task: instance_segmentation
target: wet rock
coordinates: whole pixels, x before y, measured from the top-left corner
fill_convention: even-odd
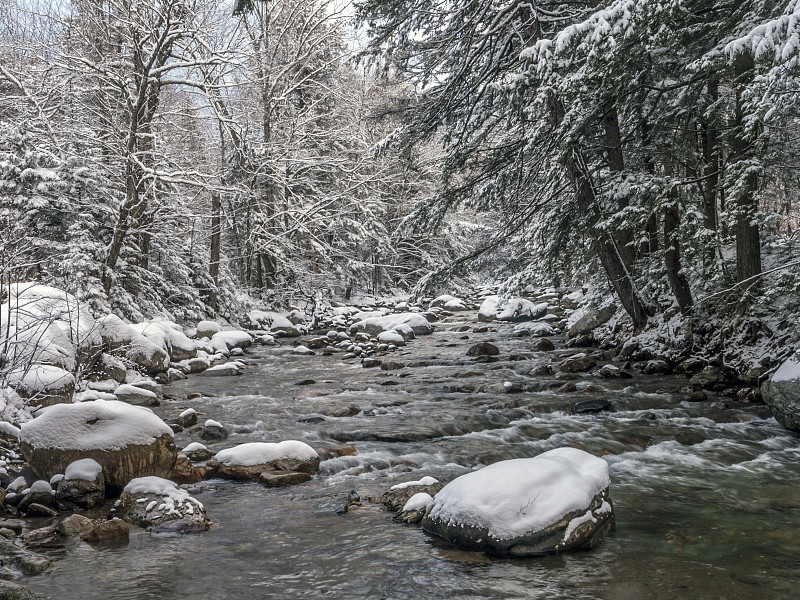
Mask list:
[[[383,361],[380,367],[382,371],[400,370],[406,367],[405,363],[394,361]]]
[[[467,352],[467,356],[477,357],[478,356],[496,356],[500,354],[499,349],[495,345],[488,342],[480,342],[470,347]]]
[[[381,496],[380,503],[388,510],[394,512],[400,511],[415,494],[421,493],[425,493],[432,497],[436,495],[443,487],[443,484],[433,477],[426,476],[419,480],[402,483],[393,486]]]
[[[546,377],[552,375],[552,370],[550,365],[545,364],[539,365],[533,368],[529,373],[530,376],[535,377]]]
[[[585,348],[595,346],[597,342],[592,334],[581,334],[571,338],[570,338],[566,345],[571,348]]]
[[[21,536],[20,538],[23,543],[27,545],[40,544],[50,542],[56,537],[57,533],[56,526],[49,526],[36,529],[29,531]]]
[[[29,512],[29,507],[34,504],[38,504],[48,507],[53,506],[55,502],[52,492],[52,488],[47,481],[40,480],[33,483],[28,492],[24,496],[18,505],[19,510],[23,512]]]
[[[48,506],[43,505],[38,503],[30,503],[25,509],[27,516],[32,517],[53,517],[58,514],[56,510]]]
[[[401,523],[410,524],[419,523],[427,513],[434,501],[432,496],[424,492],[419,492],[411,497],[405,505],[392,517],[394,521]]]
[[[373,368],[382,366],[382,360],[375,358],[364,358],[362,361],[362,367],[367,368]]]
[[[661,359],[656,359],[648,361],[641,369],[641,372],[646,375],[650,375],[669,374],[673,372],[673,368],[672,365]]]
[[[174,419],[171,421],[184,428],[188,428],[193,426],[197,424],[198,420],[196,411],[193,409],[187,409],[181,413]]]
[[[312,475],[308,473],[289,471],[291,472],[261,472],[258,477],[258,482],[268,487],[280,487],[299,484],[312,480]]]
[[[66,537],[85,533],[91,530],[94,526],[94,522],[90,519],[82,515],[76,514],[72,514],[61,521],[56,528],[59,534]]]
[[[187,455],[181,452],[177,456],[175,467],[170,477],[170,480],[178,484],[187,484],[200,482],[203,478],[201,473],[192,465]]]
[[[104,521],[96,525],[90,530],[84,533],[80,536],[83,541],[90,542],[127,541],[130,531],[129,525],[124,521],[118,518],[115,518],[109,521]]]
[[[568,358],[560,362],[557,366],[558,370],[564,373],[573,373],[587,371],[594,367],[596,365],[596,361],[591,357],[583,353],[579,353]]]
[[[28,589],[16,583],[9,581],[4,581],[0,580],[0,600],[37,600],[37,597],[32,594]]]
[[[574,414],[584,414],[608,411],[612,410],[612,406],[609,400],[603,399],[591,399],[593,400],[588,400],[577,402],[573,405],[573,410]]]
[[[604,378],[611,379],[617,379],[630,378],[633,376],[626,371],[614,365],[610,364],[606,364],[597,371],[597,375]]]
[[[24,424],[21,430],[20,443],[22,454],[39,477],[47,480],[59,473],[63,473],[71,463],[84,458],[95,459],[102,467],[106,484],[120,488],[133,478],[147,474],[170,475],[177,454],[171,429],[149,409],[133,406],[117,401],[89,401],[84,403],[55,405],[33,420]]]
[[[202,429],[199,433],[199,435],[203,440],[212,441],[226,439],[229,434],[226,428],[221,424],[213,420],[208,419],[205,423]]]
[[[722,368],[710,365],[706,367],[701,371],[690,378],[689,384],[694,387],[720,391],[729,385],[729,378]]]
[[[5,565],[11,565],[17,568],[24,574],[30,575],[42,573],[48,570],[52,567],[51,561],[46,557],[40,554],[24,549],[18,546],[11,541],[4,538],[0,537],[0,561]]]
[[[554,350],[555,346],[549,339],[545,338],[539,338],[533,345],[533,350],[539,352],[546,352]]]
[[[117,516],[126,522],[153,532],[184,533],[206,531],[210,528],[211,522],[206,513],[202,504],[194,498],[186,491],[177,487],[174,482],[156,477],[146,477],[133,480],[125,487],[116,510]]]
[[[302,345],[299,345],[292,349],[292,354],[295,355],[306,356],[310,356],[315,355],[315,352],[306,346]]]
[[[197,441],[186,446],[181,452],[185,454],[191,461],[199,462],[207,460],[214,456],[214,452],[210,451],[202,444]]]
[[[771,378],[764,397],[765,402],[772,412],[778,422],[786,428],[800,434],[800,359],[792,359],[785,360]]]
[[[575,384],[571,382],[567,382],[562,385],[555,390],[555,393],[563,394],[564,393],[569,393],[577,391],[577,388]]]
[[[702,390],[691,388],[685,388],[681,390],[683,393],[682,400],[690,402],[699,402],[706,401],[708,398],[707,394]]]
[[[530,459],[518,459],[503,461],[461,476],[443,488],[436,496],[430,509],[422,520],[422,530],[459,546],[500,556],[523,557],[590,548],[596,545],[614,526],[613,508],[608,496],[608,466],[605,461],[573,448],[559,448]]]
[[[20,534],[25,526],[24,521],[17,519],[7,519],[3,518],[5,519],[0,519],[0,528],[10,529],[17,534]]]

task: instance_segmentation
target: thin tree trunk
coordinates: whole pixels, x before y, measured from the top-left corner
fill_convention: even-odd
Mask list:
[[[678,229],[680,220],[678,202],[674,202],[666,207],[664,218],[665,251],[664,258],[667,277],[681,312],[686,315],[691,311],[693,304],[691,292],[687,279],[681,270],[680,246],[678,235]]]
[[[209,306],[216,311],[218,306],[219,269],[220,263],[221,241],[221,202],[219,192],[215,190],[211,195],[211,227],[210,256],[209,273],[213,283],[213,287],[209,295]]]

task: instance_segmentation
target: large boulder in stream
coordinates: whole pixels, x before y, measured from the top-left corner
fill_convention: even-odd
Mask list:
[[[769,407],[778,422],[786,428],[800,434],[800,359],[790,358],[781,364],[770,380],[767,393],[764,397],[766,403]]]
[[[43,479],[49,479],[56,474],[63,473],[70,464],[80,459],[91,458],[102,466],[106,485],[121,488],[132,479],[149,475],[168,477],[175,464],[177,453],[171,428],[148,408],[134,406],[118,401],[95,400],[76,404],[59,404],[43,409],[36,418],[22,425],[20,433],[21,450],[34,472]]]
[[[608,465],[604,460],[574,448],[558,448],[535,457],[502,461],[459,477],[447,485],[436,495],[430,508],[422,521],[422,529],[459,546],[500,556],[523,557],[590,548],[595,545],[614,527],[613,507],[608,497],[609,477]]]
[[[291,440],[278,443],[269,443],[259,442],[247,443],[220,451],[206,465],[210,475],[227,479],[244,480],[254,480],[271,487],[300,483],[310,480],[312,475],[319,469],[320,457],[315,450],[303,442]]]

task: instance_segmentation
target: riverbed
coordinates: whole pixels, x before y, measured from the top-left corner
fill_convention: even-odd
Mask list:
[[[253,483],[212,480],[186,487],[202,502],[215,525],[207,533],[171,536],[136,533],[125,546],[97,550],[75,539],[62,547],[41,550],[56,560],[53,571],[21,582],[43,598],[92,600],[314,598],[348,598],[725,599],[796,598],[800,583],[800,438],[782,429],[763,407],[731,401],[723,409],[712,394],[706,402],[688,402],[681,390],[688,380],[680,375],[645,376],[613,381],[582,372],[564,380],[527,374],[536,366],[579,350],[566,349],[558,338],[553,352],[533,352],[534,338],[514,338],[511,326],[478,334],[473,319],[457,317],[381,359],[394,369],[363,368],[357,359],[343,360],[341,355],[293,356],[291,342],[248,350],[244,376],[215,378],[196,375],[164,387],[167,397],[155,411],[165,419],[190,408],[225,425],[231,433],[226,440],[205,444],[214,451],[245,442],[299,439],[319,449],[354,454],[325,459],[312,482],[275,490]],[[532,456],[559,446],[575,446],[603,457],[609,462],[617,526],[609,538],[592,551],[526,560],[496,559],[444,545],[413,526],[400,525],[371,501],[395,484],[431,475],[443,481],[499,460]],[[493,363],[465,356],[468,348],[481,340],[497,344],[501,353]],[[576,401],[609,400],[613,410],[573,415]],[[361,496],[363,508],[339,515],[351,490]],[[176,433],[178,449],[199,439],[194,433]],[[577,385],[575,392],[555,392],[567,380]]]

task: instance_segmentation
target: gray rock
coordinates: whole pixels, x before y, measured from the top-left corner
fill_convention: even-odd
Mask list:
[[[81,539],[90,543],[105,542],[127,542],[130,532],[130,527],[126,522],[117,518],[111,520],[102,522],[96,525],[90,530],[81,535]]]
[[[51,561],[46,557],[42,555],[22,548],[18,546],[11,541],[4,538],[0,538],[0,558],[3,564],[9,564],[17,568],[23,573],[29,575],[43,573],[52,567]]]
[[[470,347],[467,352],[467,356],[471,356],[475,357],[480,356],[497,356],[500,352],[497,346],[488,342],[480,342]]]
[[[766,390],[764,399],[778,422],[786,428],[800,434],[800,359],[787,359],[773,375]]]
[[[229,434],[226,428],[222,425],[206,424],[200,432],[199,435],[202,439],[209,441],[226,439]]]
[[[426,493],[433,497],[443,488],[443,484],[434,480],[434,482],[427,483],[411,482],[414,484],[388,490],[380,497],[380,502],[388,511],[397,512],[401,510],[412,496],[418,493]],[[425,479],[419,480],[424,482]]]
[[[105,500],[105,478],[101,470],[94,480],[80,478],[63,478],[59,481],[55,497],[59,509],[64,511],[73,510],[77,508],[86,509],[96,508],[103,505]]]
[[[87,517],[77,514],[72,514],[61,521],[57,527],[57,532],[61,535],[66,537],[75,535],[79,535],[87,532],[94,528],[94,522]]]
[[[9,581],[4,581],[0,580],[0,600],[37,600],[37,597],[32,594],[28,589],[16,583]]]
[[[595,366],[596,362],[593,358],[582,353],[569,357],[558,364],[557,369],[564,373],[573,373],[587,371]]]
[[[154,493],[135,493],[123,492],[115,513],[126,522],[153,532],[162,533],[185,533],[207,531],[212,524],[201,503],[182,490],[176,487],[175,492],[169,496],[164,496]]]
[[[589,333],[612,318],[616,311],[616,305],[609,305],[597,310],[588,312],[583,316],[571,327],[567,333],[568,338],[572,338]]]

